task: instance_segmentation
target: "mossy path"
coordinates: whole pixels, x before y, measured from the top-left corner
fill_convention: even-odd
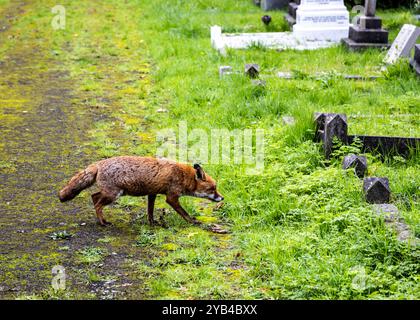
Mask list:
[[[86,143],[89,139],[88,131],[94,127],[94,123],[107,117],[103,110],[88,108],[79,102],[77,87],[69,72],[63,71],[59,60],[52,57],[34,33],[20,37],[18,27],[34,9],[32,4],[14,3],[3,8],[2,16],[7,18],[1,22],[2,30],[0,38],[9,42],[9,47],[0,41],[2,52],[0,90],[0,134],[1,138],[0,171],[0,298],[18,298],[23,296],[44,297],[53,297],[61,294],[52,290],[51,283],[53,277],[52,268],[57,265],[65,266],[67,276],[65,296],[80,298],[119,298],[130,295],[130,290],[135,292],[135,297],[142,298],[141,282],[132,283],[129,278],[132,274],[127,268],[127,257],[141,259],[143,254],[141,248],[133,247],[135,234],[129,230],[116,227],[105,229],[96,225],[93,209],[88,196],[66,204],[60,204],[57,198],[57,192],[64,182],[79,169],[98,159],[94,149]],[[53,240],[49,236],[64,231],[74,235],[70,240]]]
[[[51,26],[51,8],[57,4],[53,1],[13,2],[0,0],[0,82],[0,224],[0,299],[28,298],[133,299],[171,297],[177,298],[240,297],[241,271],[246,271],[231,235],[217,235],[185,223],[175,213],[167,216],[168,229],[149,227],[146,222],[144,199],[123,197],[116,205],[105,210],[105,215],[114,225],[106,229],[97,224],[90,196],[95,191],[85,192],[72,201],[63,204],[58,201],[57,192],[75,172],[102,158],[124,154],[154,154],[154,129],[158,128],[155,107],[146,107],[153,98],[150,67],[144,42],[141,38],[138,23],[144,10],[135,2],[64,2],[67,23],[64,30],[53,30]],[[189,210],[205,222],[216,222],[217,218],[208,203],[197,200],[194,206],[188,201]],[[64,266],[66,276],[66,290],[52,290],[53,272],[55,266]],[[157,215],[168,212],[167,206],[162,199],[158,199],[156,211]]]

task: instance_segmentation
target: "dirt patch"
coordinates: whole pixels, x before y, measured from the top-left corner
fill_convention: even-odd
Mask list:
[[[132,269],[128,259],[143,259],[143,254],[138,247],[133,247],[136,234],[123,224],[104,229],[97,225],[88,194],[69,203],[61,204],[57,197],[58,190],[75,172],[99,158],[87,145],[88,133],[96,120],[107,116],[102,109],[87,108],[75,102],[75,91],[69,74],[60,70],[58,62],[47,58],[44,51],[32,42],[31,46],[16,46],[8,51],[1,64],[0,97],[0,135],[2,139],[0,146],[0,245],[0,298],[5,299],[31,295],[46,298],[55,297],[51,292],[52,268],[58,264],[66,268],[67,282],[66,298],[124,298],[131,289],[129,296],[142,297],[141,282],[131,280]],[[78,260],[78,253],[89,247],[101,247],[105,253],[100,262],[88,263]],[[14,20],[24,9],[21,3],[7,10],[5,17]],[[67,240],[52,240],[50,235],[65,230],[74,236]],[[1,36],[5,37],[14,28],[8,23]],[[116,238],[112,243],[97,241],[107,237]]]

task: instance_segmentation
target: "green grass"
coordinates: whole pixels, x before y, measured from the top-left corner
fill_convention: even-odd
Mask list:
[[[343,172],[340,167],[341,155],[327,167],[318,145],[313,143],[312,112],[339,112],[348,114],[350,133],[384,135],[419,136],[420,83],[405,59],[382,75],[380,69],[385,52],[371,50],[361,53],[350,53],[341,47],[312,51],[275,51],[257,47],[246,50],[228,50],[227,56],[221,56],[210,47],[209,26],[219,24],[225,32],[252,32],[265,31],[260,19],[261,12],[246,1],[177,1],[169,5],[164,1],[139,4],[144,15],[138,26],[152,62],[152,89],[146,100],[157,128],[177,128],[180,120],[187,121],[189,130],[199,128],[209,132],[214,128],[240,129],[263,128],[265,135],[265,169],[261,175],[246,176],[242,165],[206,165],[207,169],[217,180],[226,200],[225,206],[213,214],[233,225],[233,233],[228,242],[235,248],[215,255],[211,237],[206,235],[190,249],[181,235],[170,235],[171,241],[179,245],[178,249],[166,252],[153,263],[160,263],[158,277],[150,281],[152,296],[194,298],[212,297],[319,299],[356,299],[419,298],[419,268],[416,261],[419,251],[397,241],[394,234],[373,214],[370,206],[364,202],[361,182],[350,172]],[[419,157],[406,162],[390,161],[383,163],[374,155],[369,155],[369,175],[389,176],[395,202],[415,233],[419,235]],[[256,88],[241,74],[218,79],[219,65],[230,65],[237,71],[242,71],[245,63],[258,63],[261,67],[261,78],[267,81],[266,89]],[[401,11],[379,12],[393,39],[403,23],[416,23],[409,13]],[[336,74],[378,75],[383,77],[376,81],[346,81]],[[282,80],[275,77],[276,71],[291,72],[303,75],[302,79]],[[273,17],[277,31],[286,30],[281,12],[274,12]],[[232,263],[236,254],[240,256],[238,266],[233,274],[226,271],[227,263]],[[364,288],[360,289],[351,284],[363,269]],[[297,122],[292,126],[284,126],[281,115],[293,115]],[[194,200],[186,199],[186,208],[197,215]],[[240,291],[236,294],[225,285],[226,281]],[[319,80],[309,76],[317,73],[326,73]],[[163,106],[169,113],[152,113]],[[163,245],[152,240],[156,248]]]
[[[165,128],[178,128],[180,121],[187,121],[189,130],[201,129],[208,133],[215,128],[264,130],[265,144],[264,171],[256,175],[244,175],[246,165],[209,163],[203,166],[217,181],[219,190],[225,197],[225,205],[218,209],[202,200],[189,198],[182,199],[183,205],[190,214],[204,221],[216,221],[232,230],[230,235],[216,235],[186,223],[172,211],[165,217],[169,229],[146,226],[145,199],[122,197],[114,207],[105,209],[105,215],[118,226],[129,224],[127,216],[138,212],[142,213],[128,228],[138,236],[132,245],[146,251],[151,258],[133,261],[127,256],[127,264],[135,266],[140,281],[147,290],[147,299],[220,299],[420,299],[419,249],[397,241],[395,234],[377,217],[363,198],[361,181],[350,171],[342,171],[340,165],[343,152],[327,164],[319,145],[312,141],[314,133],[313,112],[338,112],[348,114],[350,134],[400,135],[420,137],[420,82],[404,60],[383,74],[380,69],[385,52],[371,50],[361,53],[351,53],[340,47],[311,51],[277,51],[256,47],[246,50],[228,50],[226,57],[220,55],[210,47],[210,25],[219,24],[225,32],[255,32],[266,31],[260,20],[262,12],[249,1],[222,0],[202,1],[114,1],[102,2],[64,2],[68,14],[66,29],[45,40],[51,48],[51,57],[59,60],[75,82],[75,103],[102,110],[109,116],[97,121],[89,134],[101,158],[124,154],[152,155],[156,153],[158,131]],[[415,234],[420,237],[419,195],[420,167],[418,154],[407,161],[397,157],[381,162],[377,156],[368,154],[370,176],[388,176],[392,191],[392,199]],[[229,65],[242,73],[245,63],[258,63],[261,67],[261,78],[268,82],[265,88],[255,87],[241,73],[219,79],[218,66]],[[393,40],[403,23],[416,23],[408,11],[379,12]],[[89,247],[77,253],[79,263],[90,265],[103,261],[108,251],[97,247]],[[383,77],[375,81],[346,81],[338,74],[378,75]],[[39,13],[38,27],[47,29],[51,18],[40,5],[31,13]],[[269,31],[284,31],[283,12],[272,12],[273,24]],[[275,75],[278,71],[294,73],[298,78],[291,80],[278,79]],[[292,115],[297,123],[288,127],[280,119],[285,115]],[[115,238],[105,236],[97,241],[102,245],[117,242]],[[157,213],[168,207],[161,197],[157,199]],[[94,271],[87,276],[90,282],[100,281],[101,277]],[[30,29],[36,22],[24,19],[21,26]],[[0,168],[12,170],[13,166],[4,162]],[[3,47],[0,56],[14,43],[10,42]],[[354,286],[355,280],[362,280],[364,286]],[[317,73],[325,73],[319,79],[311,76]],[[71,50],[67,50],[66,42],[72,42]],[[163,107],[169,112],[156,112]]]

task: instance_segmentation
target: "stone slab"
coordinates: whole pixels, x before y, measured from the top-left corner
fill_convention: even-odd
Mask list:
[[[338,41],[318,40],[310,40],[300,39],[290,32],[278,32],[256,33],[223,34],[220,26],[211,26],[211,43],[213,47],[224,55],[226,48],[241,49],[245,49],[257,44],[268,48],[279,49],[309,50],[313,50],[321,48],[326,48],[337,45]]]
[[[388,31],[383,29],[363,29],[358,26],[350,26],[349,31],[349,38],[355,42],[360,43],[373,43],[388,44]]]
[[[349,38],[346,38],[342,40],[344,45],[350,50],[353,51],[361,51],[366,49],[369,48],[388,49],[390,46],[390,44],[388,43],[358,43]]]

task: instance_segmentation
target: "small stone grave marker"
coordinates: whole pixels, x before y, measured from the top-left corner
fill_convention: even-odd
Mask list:
[[[246,64],[245,67],[245,74],[252,78],[257,78],[259,76],[260,68],[258,64]]]
[[[389,203],[391,191],[390,191],[388,178],[384,177],[366,177],[363,182],[363,187],[367,202],[372,203],[380,204],[385,203]]]
[[[225,75],[228,75],[233,73],[233,70],[231,66],[220,66],[219,69],[219,76],[222,77]]]
[[[363,178],[367,170],[367,162],[366,157],[362,156],[359,156],[352,154],[345,156],[343,160],[342,167],[345,170],[353,167],[355,171],[355,173],[359,178]]]
[[[393,43],[385,58],[384,57],[384,62],[388,64],[392,64],[396,62],[400,57],[410,57],[410,52],[420,34],[420,29],[414,25],[404,24]]]

